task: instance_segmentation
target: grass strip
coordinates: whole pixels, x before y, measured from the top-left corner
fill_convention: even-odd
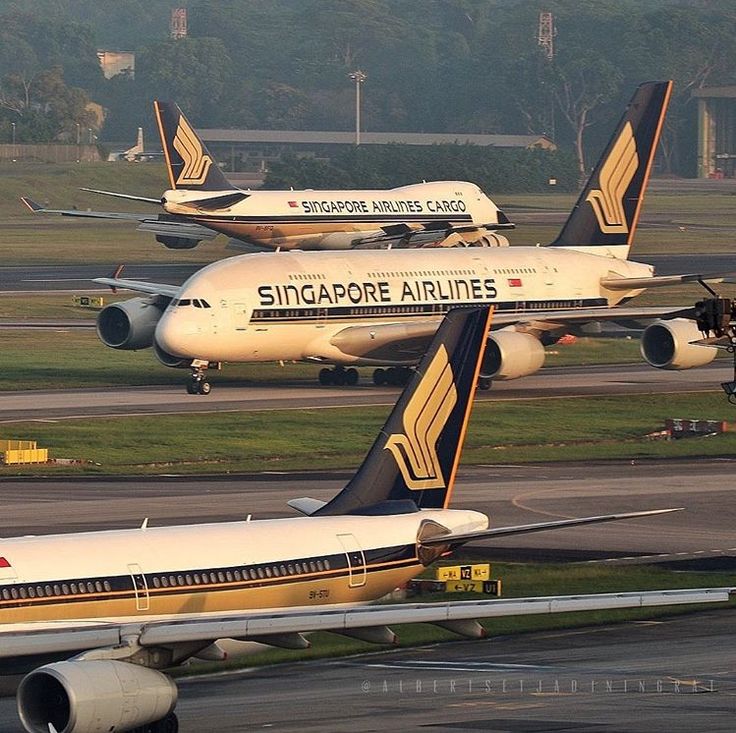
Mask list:
[[[4,426],[0,437],[37,440],[40,446],[50,448],[52,457],[76,458],[91,462],[80,466],[40,466],[2,467],[0,475],[77,473],[92,474],[130,474],[242,472],[269,470],[314,470],[357,467],[370,446],[389,411],[389,406],[364,408],[301,409],[280,411],[103,418],[55,423],[27,422]],[[664,442],[647,440],[645,434],[662,429],[666,417],[726,420],[734,418],[733,408],[717,392],[666,396],[643,395],[609,398],[573,398],[539,401],[532,398],[520,401],[476,404],[462,457],[465,465],[571,460],[624,459],[732,455],[736,450],[736,433]]]

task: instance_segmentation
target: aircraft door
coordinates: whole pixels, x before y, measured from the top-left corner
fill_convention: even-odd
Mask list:
[[[364,586],[366,582],[366,575],[365,556],[363,551],[354,534],[338,534],[337,537],[345,553],[347,560],[349,572],[349,588],[356,588]]]
[[[128,568],[132,579],[137,611],[147,611],[150,607],[150,603],[149,592],[146,580],[141,567],[137,564],[128,564]]]
[[[231,317],[233,327],[235,331],[246,331],[248,327],[251,315],[249,305],[245,302],[237,301],[234,302]]]

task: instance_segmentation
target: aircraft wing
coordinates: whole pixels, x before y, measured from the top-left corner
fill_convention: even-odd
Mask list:
[[[400,223],[383,226],[378,233],[371,233],[353,240],[352,249],[362,249],[385,248],[390,246],[396,248],[414,248],[442,246],[445,241],[454,234],[461,235],[476,234],[481,235],[486,232],[512,229],[516,227],[499,210],[499,221],[485,224],[477,224],[473,223],[458,225],[448,221],[437,221]],[[449,243],[454,245],[456,238],[452,238]]]
[[[93,278],[92,282],[110,287],[115,291],[118,289],[125,290],[129,290],[151,295],[158,295],[169,298],[176,298],[179,292],[180,286],[162,283],[155,283],[111,277],[104,277],[102,278]]]
[[[21,197],[21,200],[28,209],[35,214],[57,214],[62,216],[138,222],[137,230],[154,234],[158,237],[192,240],[196,242],[214,239],[218,233],[208,228],[192,222],[183,217],[169,215],[103,211],[95,211],[72,209],[52,209],[44,207],[29,197]]]
[[[48,657],[109,658],[124,659],[128,648],[131,657],[139,647],[162,649],[186,648],[195,653],[220,639],[248,640],[267,644],[290,637],[295,641],[304,633],[323,631],[359,636],[361,631],[370,633],[372,640],[382,643],[395,643],[396,637],[388,625],[423,623],[439,625],[466,636],[480,637],[485,634],[476,619],[612,609],[727,602],[736,590],[730,587],[706,588],[514,598],[428,603],[384,604],[350,607],[345,606],[304,608],[284,611],[219,614],[194,614],[173,620],[114,622],[63,622],[27,624],[23,630],[4,631],[0,626],[0,659],[16,659],[26,657]]]
[[[406,363],[422,356],[442,320],[440,315],[408,323],[391,323],[376,325],[349,326],[334,334],[329,343],[349,356],[389,362]],[[573,330],[589,323],[607,321],[630,327],[638,327],[644,322],[662,318],[692,317],[694,308],[650,307],[592,307],[587,308],[546,311],[510,312],[496,311],[493,320],[493,329],[515,326],[517,330],[538,335],[548,332],[564,330]]]
[[[602,278],[600,282],[603,287],[609,290],[632,290],[674,286],[693,283],[715,283],[734,282],[736,272],[728,272],[726,273],[712,273],[708,274],[694,273],[636,278]]]

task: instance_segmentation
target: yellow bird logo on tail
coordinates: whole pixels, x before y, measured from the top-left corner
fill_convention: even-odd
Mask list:
[[[184,165],[176,181],[176,185],[202,185],[206,179],[212,160],[209,155],[204,154],[202,146],[193,130],[183,115],[181,115],[179,121],[176,134],[173,141],[173,146],[182,158]]]
[[[457,393],[454,382],[454,377],[445,347],[441,346],[430,364],[417,389],[406,407],[403,417],[404,434],[393,434],[388,438],[385,448],[391,451],[401,472],[407,487],[412,490],[420,490],[445,488],[446,482],[442,472],[436,445],[440,435],[457,401]]]
[[[601,231],[606,234],[626,234],[629,230],[624,207],[624,196],[639,166],[639,162],[633,130],[631,123],[627,122],[601,169],[599,180],[600,189],[591,190],[586,199],[592,206]]]

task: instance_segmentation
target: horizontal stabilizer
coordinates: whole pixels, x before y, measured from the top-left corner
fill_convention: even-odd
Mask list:
[[[601,286],[609,290],[632,290],[675,286],[684,284],[704,282],[715,283],[729,282],[736,277],[736,273],[730,272],[728,273],[718,273],[704,274],[696,273],[677,275],[671,275],[636,278],[602,278],[600,282]]]
[[[680,511],[684,508],[670,508],[666,509],[653,510],[560,520],[549,522],[503,527],[469,533],[442,535],[420,540],[422,545],[448,545],[452,546],[461,545],[476,540],[482,540],[519,534],[558,529],[589,524],[617,521]]]
[[[287,503],[290,507],[307,516],[311,515],[326,505],[325,501],[320,500],[310,497],[303,497],[290,500]]]
[[[216,211],[222,209],[227,209],[236,204],[248,198],[251,195],[240,191],[228,191],[222,195],[206,198],[180,201],[178,205],[208,211]]]

